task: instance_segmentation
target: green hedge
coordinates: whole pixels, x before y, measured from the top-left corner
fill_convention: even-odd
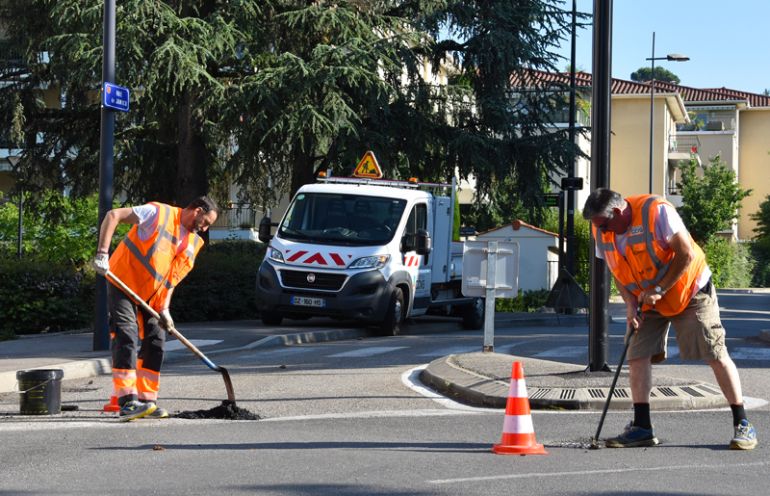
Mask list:
[[[26,258],[21,260],[6,257],[0,259],[0,324],[0,340],[13,338],[16,334],[30,334],[87,328],[92,328],[95,309],[95,274],[91,268],[76,269],[70,264]],[[252,319],[257,317],[255,285],[257,270],[264,253],[263,245],[248,241],[227,241],[207,245],[200,253],[193,270],[174,292],[171,311],[176,322]]]
[[[172,316],[176,322],[195,321],[210,321],[258,318],[258,312],[256,306],[256,274],[264,254],[264,245],[248,241],[223,241],[206,245],[198,256],[193,270],[174,291],[171,308]]]
[[[742,288],[751,287],[756,262],[752,257],[748,246],[714,237],[703,246],[709,266],[712,271],[712,278],[716,288]]]
[[[517,298],[498,298],[495,302],[495,308],[497,312],[534,312],[544,306],[551,291],[543,289],[544,290],[537,290],[519,291]]]
[[[32,259],[0,258],[0,271],[3,275],[0,279],[0,332],[7,338],[17,334],[29,334],[85,328],[92,324],[94,312],[94,272],[89,270],[76,270],[72,265]]]

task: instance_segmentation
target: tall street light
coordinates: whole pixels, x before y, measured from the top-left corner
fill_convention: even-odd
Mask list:
[[[650,98],[650,118],[649,141],[649,193],[653,194],[653,165],[654,157],[653,152],[654,114],[655,79],[654,73],[656,60],[662,60],[682,62],[689,60],[689,57],[679,54],[669,54],[664,57],[655,57],[655,31],[652,34],[652,48],[651,57],[646,59],[651,61]]]

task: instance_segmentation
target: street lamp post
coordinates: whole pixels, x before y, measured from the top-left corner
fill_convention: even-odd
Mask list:
[[[655,31],[652,34],[652,48],[651,57],[646,59],[651,62],[650,87],[650,118],[649,141],[649,193],[653,194],[653,167],[654,157],[653,153],[654,135],[654,107],[655,85],[655,75],[654,73],[656,60],[662,60],[682,62],[689,60],[689,57],[679,54],[669,54],[664,57],[655,57]]]

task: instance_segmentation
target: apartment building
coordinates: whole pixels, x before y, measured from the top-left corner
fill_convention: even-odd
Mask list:
[[[695,88],[656,80],[654,94],[650,84],[613,78],[611,86],[611,124],[610,187],[626,195],[641,194],[649,192],[663,196],[676,205],[681,205],[682,199],[679,189],[681,162],[693,159],[703,168],[717,156],[733,170],[741,187],[754,190],[752,195],[743,200],[743,207],[736,222],[724,235],[735,240],[751,240],[756,223],[749,217],[770,194],[770,96],[723,88]],[[569,82],[569,73],[534,73],[529,83],[552,84],[562,92]],[[576,76],[577,90],[580,99],[590,105],[592,78],[590,73],[578,72]],[[576,175],[584,178],[584,185],[590,185],[590,160],[577,163]],[[578,142],[585,154],[590,154],[590,132]],[[587,187],[577,195],[577,210],[581,207],[589,191]],[[653,137],[652,160],[650,156],[650,130]],[[557,126],[566,125],[560,121]]]

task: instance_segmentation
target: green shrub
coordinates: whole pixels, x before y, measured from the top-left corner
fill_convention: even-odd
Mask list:
[[[0,340],[12,339],[15,335],[78,329],[92,327],[95,308],[95,273],[89,266],[78,270],[69,263],[27,258],[20,260],[13,257],[2,257],[0,261],[0,321]],[[181,322],[244,319],[257,318],[255,286],[256,274],[264,252],[263,245],[248,241],[229,241],[207,245],[200,253],[193,270],[175,291],[171,310],[175,320]]]
[[[206,245],[197,257],[194,268],[175,290],[172,300],[171,311],[175,321],[209,321],[257,318],[258,314],[256,306],[256,274],[264,254],[264,245],[248,241],[223,241]]]
[[[0,272],[3,276],[0,280],[0,333],[10,337],[14,334],[28,334],[85,328],[92,324],[94,312],[94,271],[74,269],[71,264],[55,263],[46,260],[25,258],[21,260],[4,256],[0,261]]]
[[[517,298],[498,298],[495,302],[495,308],[496,312],[534,312],[544,306],[550,292],[551,291],[543,289],[544,290],[519,291]]]
[[[740,288],[751,287],[755,263],[751,256],[749,247],[743,244],[733,243],[721,238],[711,238],[703,247],[710,268],[712,272],[712,280],[717,288]]]

